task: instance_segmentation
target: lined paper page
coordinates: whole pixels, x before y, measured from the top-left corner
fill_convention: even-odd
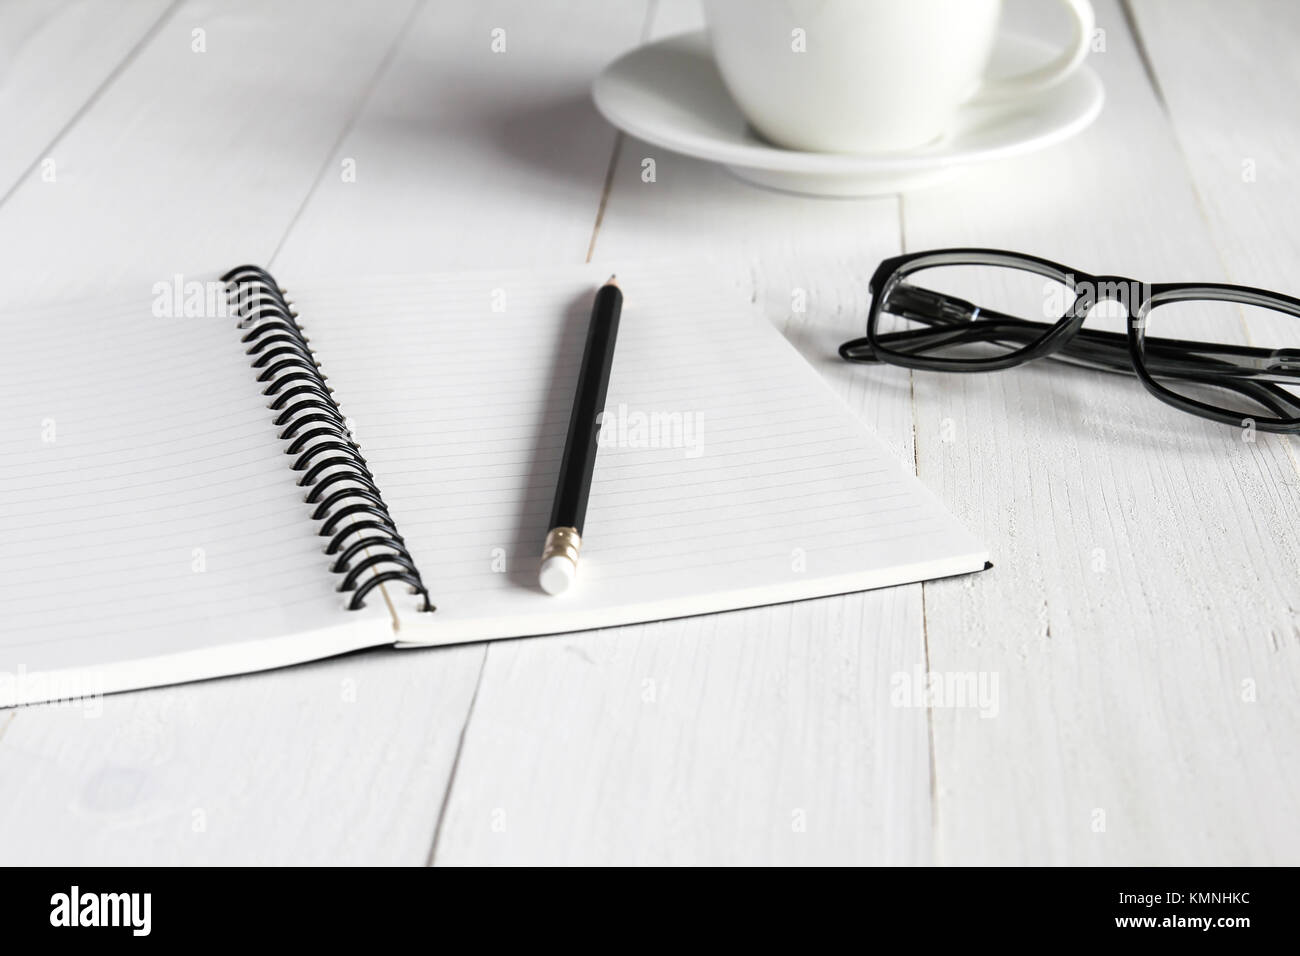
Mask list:
[[[276,666],[392,641],[391,615],[377,595],[363,612],[345,613],[315,527],[280,442],[233,317],[156,318],[147,294],[129,301],[82,303],[6,317],[0,329],[0,685],[0,705],[138,687]]]
[[[440,611],[418,616],[406,596],[398,595],[403,641],[431,643],[565,631],[780,602],[976,570],[985,562],[985,551],[862,427],[779,333],[748,307],[749,291],[692,267],[656,266],[618,270],[625,300],[576,587],[560,597],[545,596],[535,581],[594,292],[609,268],[447,277],[398,277],[355,282],[286,283],[347,416]]]

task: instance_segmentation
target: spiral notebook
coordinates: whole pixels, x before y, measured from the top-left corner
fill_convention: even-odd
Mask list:
[[[589,266],[550,271],[306,281],[244,266],[207,285],[177,277],[132,300],[51,307],[9,316],[0,333],[0,517],[0,706],[84,696],[272,668],[380,645],[418,646],[572,631],[799,600],[979,570],[986,552],[850,413],[781,335],[750,304],[750,290],[684,265],[620,269],[626,301],[593,485],[578,586],[562,597],[545,596],[535,580],[593,293],[610,270]]]

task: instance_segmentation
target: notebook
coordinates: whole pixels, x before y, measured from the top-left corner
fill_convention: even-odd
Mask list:
[[[697,266],[658,264],[619,268],[626,298],[591,495],[578,583],[568,594],[548,597],[535,580],[593,296],[610,267],[586,266],[547,271],[308,280],[243,266],[222,280],[173,277],[142,296],[48,307],[10,316],[0,329],[0,521],[0,706],[65,699],[272,668],[381,645],[412,647],[574,631],[799,600],[974,571],[985,566],[986,551],[896,462],[754,306],[744,280],[724,281]]]

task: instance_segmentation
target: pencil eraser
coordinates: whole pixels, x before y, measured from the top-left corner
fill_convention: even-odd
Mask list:
[[[543,560],[539,573],[539,583],[543,590],[551,595],[561,594],[571,586],[576,577],[576,566],[569,558],[559,555],[553,555]]]

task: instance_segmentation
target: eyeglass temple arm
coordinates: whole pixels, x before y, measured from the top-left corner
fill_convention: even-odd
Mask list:
[[[1020,319],[991,309],[984,309],[962,299],[914,286],[901,285],[892,290],[882,307],[886,311],[927,327],[877,335],[880,344],[894,346],[906,344],[913,355],[943,346],[984,342],[993,342],[1023,346],[1043,338],[1043,324]],[[1132,371],[1125,350],[1115,356],[1108,345],[1098,350],[1067,342],[1061,349],[1072,353],[1097,352],[1087,357],[1089,361],[1124,371]],[[860,338],[843,344],[838,351],[845,360],[864,362],[877,361],[868,339]],[[1119,345],[1123,347],[1124,337],[1119,335]]]
[[[1171,374],[1203,370],[1208,362],[1220,366],[1224,374],[1249,379],[1266,376],[1288,380],[1300,375],[1300,350],[1263,348],[1162,337],[1146,337],[1144,347],[1147,368]],[[883,307],[886,312],[932,326],[961,324],[976,335],[955,340],[940,334],[934,344],[950,344],[954,341],[996,341],[1010,336],[1024,344],[1041,338],[1043,323],[1026,320],[975,305],[963,299],[914,286],[901,285],[892,290]],[[1060,350],[1066,355],[1126,371],[1131,370],[1126,334],[1090,329],[1080,329]],[[879,336],[881,341],[904,342],[919,346],[933,333],[930,329],[916,329]]]
[[[1147,338],[1144,347],[1147,369],[1156,375],[1163,374],[1236,391],[1257,401],[1281,417],[1300,417],[1300,406],[1294,396],[1270,382],[1249,381],[1257,375],[1272,372],[1300,370],[1300,352],[1214,344],[1177,339]],[[1042,323],[1020,319],[991,309],[983,309],[963,299],[904,284],[892,290],[882,309],[907,319],[924,323],[930,327],[878,335],[878,341],[889,346],[907,344],[913,354],[947,345],[990,342],[1023,346],[1042,339]],[[1133,370],[1125,334],[1082,328],[1051,358],[1131,374]],[[861,362],[877,361],[868,339],[863,338],[844,343],[838,351],[845,360]],[[1225,359],[1253,359],[1254,370]],[[1215,374],[1204,374],[1207,362],[1220,367]]]

